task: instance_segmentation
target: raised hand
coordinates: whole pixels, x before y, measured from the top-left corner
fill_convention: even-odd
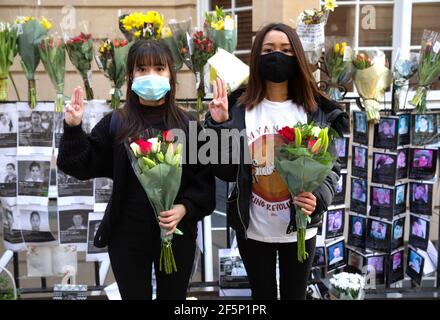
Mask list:
[[[209,104],[209,110],[212,118],[215,122],[220,123],[225,122],[229,117],[228,104],[227,89],[225,81],[218,78],[213,82],[213,100]]]
[[[84,96],[83,89],[79,86],[74,89],[71,100],[70,104],[67,104],[65,108],[65,120],[68,126],[76,126],[80,125],[83,117],[84,111]]]

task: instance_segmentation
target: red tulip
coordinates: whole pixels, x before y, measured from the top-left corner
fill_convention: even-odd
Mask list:
[[[173,133],[169,130],[162,132],[163,139],[164,141],[169,142],[170,142],[170,143],[174,141],[175,137]]]

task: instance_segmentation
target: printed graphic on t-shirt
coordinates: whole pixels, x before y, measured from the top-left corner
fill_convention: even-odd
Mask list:
[[[257,215],[268,215],[282,220],[288,223],[290,220],[290,213],[291,197],[286,185],[275,168],[275,149],[281,146],[284,142],[283,137],[277,134],[278,126],[266,127],[268,126],[251,131],[248,137],[248,141],[250,145],[251,158],[253,162],[252,169],[252,176],[253,180],[252,187],[252,205]]]

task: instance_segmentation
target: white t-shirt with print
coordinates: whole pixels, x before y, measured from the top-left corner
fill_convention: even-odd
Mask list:
[[[297,241],[297,232],[285,234],[290,221],[290,207],[292,203],[292,199],[287,187],[275,169],[274,160],[275,147],[283,143],[283,139],[277,132],[285,126],[290,126],[307,122],[307,116],[303,107],[297,105],[290,100],[283,102],[273,102],[265,99],[251,110],[246,110],[245,116],[247,136],[251,158],[253,162],[252,169],[252,189],[250,209],[250,223],[247,232],[248,238],[259,241],[273,243],[288,243]],[[317,227],[306,230],[306,240],[317,235]]]

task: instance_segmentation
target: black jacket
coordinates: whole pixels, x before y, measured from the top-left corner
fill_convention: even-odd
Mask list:
[[[208,115],[205,122],[205,127],[215,129],[221,142],[221,130],[227,130],[223,132],[231,132],[230,144],[225,143],[221,143],[219,149],[220,157],[224,159],[230,159],[229,165],[219,164],[213,166],[214,174],[219,178],[225,181],[236,183],[228,198],[227,209],[227,219],[228,223],[237,233],[240,237],[246,237],[246,231],[249,225],[250,213],[249,214],[252,183],[252,170],[251,165],[246,164],[245,157],[249,158],[249,150],[246,136],[245,113],[245,108],[234,102],[232,97],[229,103],[230,107],[228,120],[222,124],[217,123]],[[349,125],[349,121],[348,114],[343,111],[336,103],[321,97],[318,101],[318,109],[312,114],[308,114],[308,122],[312,121],[317,125],[324,127],[331,127],[341,136],[348,131]],[[319,226],[322,222],[322,215],[331,203],[335,194],[336,187],[340,176],[340,162],[337,161],[331,172],[323,183],[313,193],[317,200],[317,205],[315,210],[311,217],[312,221],[308,226],[308,228]],[[289,225],[286,233],[296,232],[295,211],[294,206],[291,206],[291,216]],[[238,134],[239,130],[243,134]]]
[[[62,171],[80,180],[88,180],[93,178],[104,177],[113,179],[113,191],[102,221],[95,237],[95,247],[105,247],[108,243],[112,228],[118,221],[124,200],[128,173],[132,169],[124,144],[114,142],[114,133],[111,113],[105,116],[93,129],[90,135],[86,134],[80,126],[70,127],[64,123],[64,133],[61,137],[57,165]],[[210,166],[204,166],[200,164],[185,164],[182,168],[182,174],[181,185],[175,203],[185,205],[187,213],[178,226],[183,232],[188,231],[195,237],[197,230],[197,221],[212,213],[215,208],[216,201],[215,196],[215,179]]]

